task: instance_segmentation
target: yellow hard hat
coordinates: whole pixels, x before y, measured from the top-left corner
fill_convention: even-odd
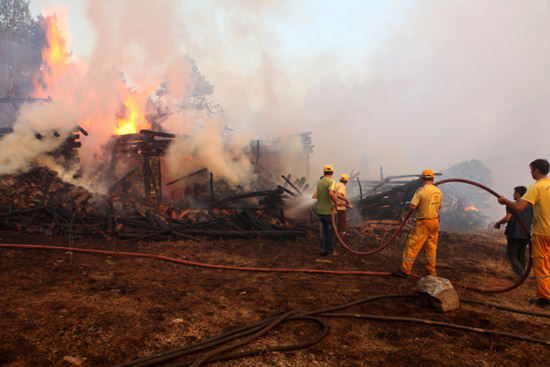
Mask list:
[[[324,172],[333,172],[333,166],[331,165],[325,165],[323,169]]]
[[[429,179],[434,178],[434,171],[433,171],[429,169],[425,169],[422,173],[422,178],[424,178]]]
[[[342,174],[340,178],[340,181],[345,181],[346,183],[349,179],[349,175],[346,174]]]

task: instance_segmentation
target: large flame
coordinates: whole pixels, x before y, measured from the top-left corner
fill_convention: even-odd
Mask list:
[[[97,113],[97,104],[104,96],[92,89],[83,93],[77,82],[83,78],[84,71],[78,68],[76,64],[71,61],[71,55],[67,50],[67,44],[64,33],[58,22],[56,14],[41,19],[41,24],[45,30],[47,40],[42,52],[42,62],[41,75],[35,79],[35,96],[42,98],[50,97],[55,101],[62,101],[65,105],[81,112],[81,121],[74,122],[85,128],[92,128],[98,124],[104,126],[115,135],[138,133],[142,129],[150,129],[151,125],[147,121],[145,114],[145,108],[148,94],[152,91],[137,92],[126,85],[121,79],[118,83],[116,100],[121,101],[117,112],[110,116]],[[79,95],[79,100],[75,100],[75,95]]]
[[[124,108],[121,109],[121,116],[117,120],[116,126],[114,126],[113,132],[115,135],[132,134],[137,132],[142,129],[150,129],[151,125],[146,120],[144,112],[141,107],[143,107],[136,102],[138,101],[129,95],[124,103]]]
[[[74,69],[74,65],[69,60],[70,55],[67,51],[66,46],[66,40],[57,20],[57,16],[55,14],[41,19],[41,24],[45,29],[46,37],[47,41],[45,46],[42,50],[42,59],[43,65],[41,69],[41,74],[35,80],[35,93],[37,97],[46,97],[51,96],[52,98],[61,97],[69,93],[63,90],[63,87],[60,83],[60,79],[69,72],[69,70]]]

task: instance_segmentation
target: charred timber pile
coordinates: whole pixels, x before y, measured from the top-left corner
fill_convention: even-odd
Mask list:
[[[41,168],[36,168],[25,174],[17,175],[5,175],[0,177],[0,228],[31,232],[38,232],[50,235],[63,232],[69,228],[78,232],[83,231],[90,234],[96,234],[98,229],[84,221],[84,217],[94,210],[94,206],[91,200],[93,195],[82,188],[64,183],[56,177],[55,173],[49,170]]]
[[[70,163],[73,161],[79,161],[77,149],[81,147],[81,142],[77,141],[81,138],[79,132],[86,136],[88,135],[88,132],[79,126],[77,125],[74,129],[72,134],[68,136],[64,142],[55,150],[48,153],[50,155],[56,157],[64,157],[66,163]],[[60,134],[55,130],[51,130],[48,134],[42,135],[41,133],[35,132],[34,136],[37,140],[41,140],[45,138],[60,138]],[[0,139],[7,135],[13,133],[13,128],[9,127],[0,127]]]
[[[294,238],[306,235],[306,228],[284,219],[283,198],[287,192],[282,188],[245,193],[212,200],[199,208],[175,206],[133,198],[132,200],[118,200],[110,196],[104,196],[90,193],[86,189],[64,182],[53,172],[45,168],[36,168],[25,174],[0,176],[0,229],[6,229],[72,237],[76,239],[83,237],[142,239],[155,240],[178,239],[194,239],[199,236],[218,237],[259,237]]]
[[[392,188],[383,192],[368,196],[362,199],[360,207],[363,220],[399,220],[402,216],[408,212],[409,204],[417,188],[423,185],[422,184],[421,180],[417,179]]]

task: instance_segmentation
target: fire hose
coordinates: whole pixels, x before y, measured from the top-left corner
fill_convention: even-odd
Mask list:
[[[520,286],[525,281],[529,274],[532,266],[532,260],[531,256],[532,250],[532,245],[529,233],[529,231],[522,220],[520,216],[517,215],[516,211],[512,209],[512,212],[520,224],[527,238],[529,251],[529,261],[526,269],[522,276],[512,285],[508,287],[500,289],[485,289],[463,285],[455,282],[451,282],[453,285],[483,293],[503,293],[514,289]],[[362,252],[354,250],[345,243],[337,231],[335,231],[335,235],[342,246],[349,251],[358,255],[369,255],[377,253],[387,247],[397,236],[404,226],[414,210],[410,210],[402,221],[397,229],[391,237],[383,244],[379,247],[373,250],[365,252]],[[464,179],[453,178],[439,181],[434,184],[436,186],[446,183],[455,182],[465,183],[471,185],[481,188],[498,198],[500,195],[491,189],[479,183]],[[337,228],[335,219],[336,207],[334,205],[332,212],[332,223],[334,228]],[[414,277],[421,278],[418,276],[413,276]]]
[[[331,312],[353,305],[382,298],[419,296],[415,295],[388,295],[372,297],[325,309],[302,313],[295,311],[288,312],[282,315],[253,325],[240,328],[197,344],[165,352],[118,365],[118,367],[127,366],[154,366],[167,361],[214,347],[218,347],[193,361],[176,364],[170,366],[198,366],[206,363],[237,358],[262,353],[268,351],[279,351],[300,349],[315,344],[324,338],[328,331],[328,326],[318,317],[351,317],[364,319],[421,323],[470,331],[493,334],[541,344],[550,345],[550,341],[531,338],[509,333],[483,329],[422,319],[351,313],[337,313]],[[230,350],[243,345],[263,335],[281,323],[291,320],[299,319],[312,321],[321,327],[321,332],[310,340],[304,343],[282,346],[257,349],[237,353],[223,354]],[[119,252],[69,247],[34,245],[0,244],[0,248],[15,248],[60,250],[64,251],[150,258],[202,267],[231,270],[281,272],[296,272],[349,275],[391,275],[386,272],[314,270],[308,269],[281,269],[225,266],[200,263],[158,255],[142,253]],[[364,255],[369,255],[380,251],[391,243],[405,224],[412,213],[411,209],[392,237],[380,247],[372,251],[362,253],[354,250],[345,244],[341,237],[337,233],[337,238],[344,247],[353,253]],[[517,283],[505,289],[489,290],[459,285],[461,287],[485,293],[502,293],[513,289],[521,285],[528,275],[532,265],[531,258],[525,272]],[[544,317],[550,317],[549,315],[518,310],[477,301],[463,300],[463,302],[481,304],[509,311]],[[478,183],[461,179],[449,179],[440,181],[437,185],[450,182],[460,182],[470,184],[484,189],[497,197],[501,195]],[[219,345],[241,337],[247,337],[243,340],[226,346]],[[512,211],[518,220],[525,233],[529,233],[521,219],[516,212]],[[529,255],[532,250],[532,245],[529,239]],[[335,226],[334,210],[331,217]]]
[[[114,367],[138,367],[165,366],[167,362],[204,351],[202,357],[183,362],[170,363],[170,367],[197,366],[207,363],[225,361],[268,352],[297,350],[311,346],[321,341],[328,334],[328,326],[321,318],[327,317],[338,318],[355,318],[368,320],[406,322],[449,328],[471,332],[475,332],[520,340],[550,346],[550,341],[515,334],[501,331],[484,329],[463,325],[418,318],[354,313],[339,313],[335,312],[354,306],[383,299],[410,298],[420,297],[419,293],[413,294],[391,294],[368,297],[346,303],[308,312],[290,311],[275,317],[245,326],[240,327],[197,343],[165,351],[154,355],[115,365]],[[226,352],[243,346],[265,335],[281,323],[299,319],[313,321],[321,327],[321,331],[310,340],[301,343],[278,346],[272,346],[231,353]],[[534,313],[473,300],[462,300],[462,302],[477,304],[500,309],[511,312],[526,314],[543,317],[550,317],[548,314]],[[234,341],[240,337],[241,341]]]
[[[322,270],[316,269],[296,269],[274,268],[242,267],[237,266],[217,265],[196,262],[169,257],[161,255],[143,253],[121,252],[110,251],[69,247],[38,245],[4,244],[0,244],[0,248],[38,249],[101,254],[115,256],[125,256],[147,258],[151,258],[199,267],[220,269],[227,270],[250,271],[297,273],[330,274],[337,275],[371,275],[390,276],[391,272],[355,271]],[[503,293],[516,288],[524,282],[530,272],[532,264],[532,260],[530,259],[526,270],[522,277],[513,285],[502,289],[486,289],[468,286],[453,282],[452,284],[459,287],[472,290],[483,293]],[[412,209],[406,216],[392,237],[381,246],[373,251],[363,253],[355,251],[345,244],[341,237],[337,234],[338,239],[345,248],[356,254],[369,255],[380,251],[391,243],[405,224],[412,212]],[[492,190],[478,183],[462,179],[448,179],[437,182],[437,185],[450,182],[460,182],[470,184],[484,189],[497,197],[501,196]],[[513,211],[525,233],[529,233],[527,229],[515,211]],[[332,217],[333,225],[335,225],[335,220],[334,216],[335,210],[333,209]],[[531,254],[532,245],[529,239],[529,254]],[[420,276],[413,275],[413,277],[420,278]]]
[[[0,247],[58,250],[89,253],[104,254],[118,256],[128,256],[150,258],[154,258],[162,260],[200,267],[221,269],[228,270],[251,271],[309,273],[343,275],[376,275],[387,276],[392,274],[388,272],[358,271],[347,271],[304,269],[264,268],[216,265],[201,263],[152,254],[108,251],[67,247],[34,245],[0,244]],[[483,293],[503,293],[514,289],[520,286],[528,276],[532,266],[532,261],[530,257],[526,270],[521,278],[514,284],[508,287],[501,289],[486,289],[469,286],[454,282],[452,284],[459,287],[472,290]],[[377,249],[367,252],[359,252],[352,249],[347,245],[337,233],[336,234],[339,241],[345,248],[355,254],[366,255],[377,253],[386,247],[394,240],[405,224],[412,212],[412,209],[406,216],[390,239]],[[482,188],[498,198],[500,195],[483,185],[472,181],[461,179],[448,179],[437,182],[436,185],[451,182],[460,182],[470,184]],[[529,232],[519,216],[513,211],[521,226],[527,235]],[[333,208],[332,217],[333,224],[335,227],[335,208]],[[531,255],[532,245],[528,235],[529,253]],[[420,278],[420,276],[413,275],[413,277]]]
[[[334,311],[353,306],[366,302],[386,298],[418,297],[420,294],[394,294],[369,297],[344,304],[313,311],[305,312],[291,311],[279,316],[251,325],[232,330],[224,334],[198,343],[164,352],[117,365],[116,367],[139,367],[165,365],[165,362],[200,352],[206,352],[200,358],[182,363],[170,364],[170,366],[199,366],[205,363],[228,360],[250,356],[272,351],[289,351],[309,347],[319,342],[327,335],[328,327],[320,317],[358,318],[368,320],[407,322],[418,323],[440,327],[447,327],[461,330],[517,339],[546,345],[550,345],[550,341],[528,337],[510,333],[424,319],[378,315],[351,313],[335,313]],[[226,353],[230,350],[244,345],[262,336],[283,322],[302,319],[318,324],[321,328],[320,332],[309,340],[301,343],[279,346],[266,347],[240,352]],[[0,244],[0,248],[56,250],[75,252],[151,258],[209,268],[236,270],[284,272],[301,272],[335,274],[389,275],[389,273],[328,271],[321,270],[278,269],[223,266],[199,263],[157,255],[142,253],[119,252],[67,247],[34,245]],[[525,311],[479,301],[462,299],[462,302],[478,304],[507,311],[542,317],[550,317],[548,314]],[[226,344],[239,338],[244,338],[237,342]]]

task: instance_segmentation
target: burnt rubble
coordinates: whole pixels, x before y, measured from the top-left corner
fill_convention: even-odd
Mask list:
[[[290,175],[276,175],[285,166],[280,163],[290,158],[275,154],[286,144],[284,139],[251,142],[250,160],[254,170],[247,189],[216,179],[206,166],[164,183],[162,167],[165,152],[176,135],[143,129],[139,133],[114,136],[107,147],[106,175],[97,179],[108,187],[106,195],[94,194],[84,188],[62,181],[56,173],[44,167],[37,167],[26,173],[0,176],[0,228],[74,238],[82,237],[161,240],[178,239],[197,239],[201,237],[269,237],[283,239],[304,236],[308,230],[319,232],[314,199],[310,205],[303,205],[312,190],[305,177],[294,178]],[[350,214],[361,227],[361,236],[377,236],[377,230],[384,230],[399,223],[415,190],[420,186],[420,180],[394,181],[390,178],[378,181],[363,181],[365,196],[357,173],[350,176],[349,194],[356,208]],[[72,134],[53,155],[63,157],[68,162],[78,162],[79,133],[87,135],[86,131],[77,126]],[[312,151],[310,132],[289,137],[291,141],[297,141],[303,145],[303,151],[296,159],[299,169],[308,170],[309,155]],[[284,210],[300,207],[299,220],[288,218]],[[11,133],[11,128],[0,130],[0,136]],[[410,176],[395,176],[399,179]]]
[[[289,190],[281,186],[274,189],[250,192],[236,192],[232,195],[217,195],[213,198],[209,195],[191,206],[189,201],[172,205],[158,201],[144,199],[93,194],[83,188],[62,181],[55,172],[43,167],[37,167],[26,173],[17,175],[5,175],[0,177],[0,228],[21,231],[42,233],[48,235],[68,236],[75,239],[83,237],[162,240],[169,239],[192,239],[199,236],[218,237],[260,237],[293,238],[306,235],[306,227],[284,217],[284,199],[291,197]]]

